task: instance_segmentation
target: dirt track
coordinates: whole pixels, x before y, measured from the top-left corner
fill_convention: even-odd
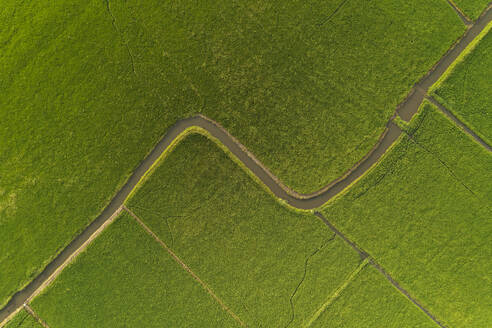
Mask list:
[[[14,295],[0,312],[0,323],[23,306],[48,280],[52,278],[54,273],[66,263],[121,207],[127,197],[151,166],[185,128],[196,126],[206,130],[226,147],[264,184],[271,190],[274,195],[296,208],[303,209],[315,209],[343,191],[371,168],[395,142],[401,133],[400,129],[390,120],[385,131],[376,146],[358,163],[344,175],[317,192],[307,195],[299,194],[287,187],[254,157],[234,138],[218,124],[202,116],[194,116],[177,122],[160,141],[150,153],[140,164],[128,180],[98,217],[79,235],[73,239],[53,261],[48,264],[40,274],[25,287]],[[441,59],[426,76],[419,81],[411,91],[408,97],[398,106],[396,113],[403,119],[407,121],[411,119],[424,99],[430,86],[436,82],[467,46],[486,26],[492,19],[492,10],[490,6],[483,15],[470,27],[459,41]]]

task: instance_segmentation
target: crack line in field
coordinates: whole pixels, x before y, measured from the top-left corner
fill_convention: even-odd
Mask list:
[[[317,24],[319,28],[325,24],[330,21],[337,12],[345,5],[348,0],[342,0],[333,12],[323,21]]]
[[[133,74],[137,75],[135,68],[135,64],[133,55],[131,51],[127,41],[123,38],[123,35],[117,25],[116,22],[115,16],[114,16],[110,7],[110,3],[109,0],[106,0],[106,4],[107,10],[110,16],[111,16],[112,24],[114,28],[120,37],[123,43],[124,44],[130,58]]]
[[[469,187],[462,181],[461,181],[451,168],[442,160],[441,160],[439,156],[432,151],[428,149],[420,143],[419,142],[415,140],[414,136],[410,134],[403,130],[402,130],[408,138],[410,140],[416,145],[432,156],[445,168],[446,168],[450,175],[455,181],[459,183],[466,189],[481,202],[482,202],[482,200],[480,196],[479,196]],[[486,204],[485,206],[490,209]]]
[[[218,304],[242,326],[245,327],[246,325],[213,291],[199,276],[192,271],[190,267],[183,262],[158,236],[132,211],[124,205],[121,207],[134,218],[138,224],[142,226],[145,231],[166,250],[171,257],[186,271],[202,286],[209,295],[217,301]]]
[[[334,233],[333,236],[328,239],[319,247],[315,250],[309,255],[307,257],[305,260],[304,267],[304,272],[302,277],[300,281],[291,295],[289,300],[291,307],[291,317],[289,321],[285,326],[285,328],[287,328],[294,321],[295,315],[295,310],[294,306],[293,299],[304,281],[307,273],[307,269],[308,265],[310,259],[319,252],[329,243],[334,240],[337,235],[338,234]]]

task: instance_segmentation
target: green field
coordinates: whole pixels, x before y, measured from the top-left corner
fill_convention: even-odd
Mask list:
[[[172,102],[169,107],[194,112],[200,112],[220,122],[286,184],[299,192],[313,192],[324,186],[347,170],[373,147],[399,102],[403,100],[415,82],[427,72],[464,30],[464,26],[451,8],[443,0],[394,1],[388,0],[368,2],[348,1],[332,16],[340,4],[340,0],[318,1],[254,1],[242,2],[221,0],[199,4],[188,0],[180,0],[157,6],[158,1],[111,2],[113,15],[133,55],[136,71],[145,74],[145,84],[167,101],[170,96],[167,76],[178,76],[186,103]]]
[[[248,326],[260,326],[269,327],[289,324],[294,328],[308,320],[350,273],[358,267],[360,260],[358,255],[313,215],[298,214],[287,209],[277,202],[212,142],[200,135],[192,135],[183,141],[157,168],[128,203],[128,207],[133,211],[186,263],[228,304]]]
[[[323,209],[324,216],[368,252],[406,289],[443,323],[451,327],[486,327],[492,320],[490,305],[492,301],[492,287],[489,274],[492,269],[490,239],[492,231],[491,205],[492,156],[456,127],[435,108],[426,103],[412,127],[413,139],[403,138],[377,167],[338,200]]]
[[[277,202],[211,141],[200,135],[193,135],[186,138],[153,172],[129,202],[129,206],[214,292],[248,326],[297,326],[309,320],[330,296],[360,264],[360,257],[315,216],[293,212]],[[62,327],[113,327],[120,322],[137,322],[145,320],[147,326],[229,326],[230,323],[211,324],[214,317],[209,305],[197,316],[192,304],[185,306],[181,303],[198,297],[185,292],[187,273],[177,264],[171,265],[163,262],[162,257],[171,258],[138,224],[129,221],[126,215],[115,223],[74,264],[67,268],[49,289],[31,304],[50,325]],[[198,291],[208,297],[199,284],[195,282]],[[174,315],[179,317],[171,322]]]
[[[489,0],[453,0],[454,3],[469,17],[474,20],[476,20],[485,9],[486,9],[490,2]]]
[[[462,62],[458,63],[450,74],[433,92],[433,96],[469,127],[485,141],[492,146],[492,85],[491,81],[492,71],[492,33],[489,31],[478,44],[474,50],[469,54],[465,58]]]
[[[126,205],[147,224],[173,251],[249,327],[324,327],[328,325],[340,327],[418,327],[435,327],[429,319],[402,295],[380,274],[314,216],[290,211],[274,200],[215,144],[201,135],[191,135],[186,138],[153,169]],[[52,327],[113,327],[121,325],[135,326],[144,322],[146,327],[233,327],[238,325],[206,292],[129,214],[124,213],[71,264],[62,273],[49,288],[34,300],[30,306]]]
[[[32,316],[22,309],[11,321],[10,320],[6,326],[5,324],[5,328],[42,328],[42,325],[37,322]]]
[[[339,328],[362,328],[373,327],[396,328],[436,328],[436,324],[432,321],[420,310],[387,281],[376,269],[371,266],[366,266],[354,280],[327,309],[311,327],[316,328],[336,327]]]
[[[441,0],[419,1],[418,5],[389,0],[360,4],[348,2],[330,18],[339,1],[271,2],[238,3],[226,1],[200,6],[190,1],[167,2],[59,1],[46,3],[5,0],[0,11],[0,166],[2,182],[0,192],[0,304],[37,274],[82,228],[92,221],[144,156],[177,119],[201,112],[217,120],[250,149],[288,185],[301,192],[316,190],[350,167],[372,147],[398,102],[402,100],[412,84],[430,68],[463,31],[463,27],[450,7]]]
[[[170,255],[141,228],[126,212],[120,216],[74,263],[67,267],[50,288],[33,301],[32,306],[39,316],[51,327],[138,327],[145,323],[144,327],[203,327],[208,325],[215,327],[234,327],[238,326],[235,322],[193,278],[174,261]]]
[[[0,304],[38,273],[40,269],[98,214],[130,173],[166,130],[169,117],[158,110],[160,104],[141,88],[128,69],[125,47],[115,40],[113,28],[102,3],[82,1],[31,2],[3,1],[1,10],[0,31],[0,170],[1,174],[0,199]]]

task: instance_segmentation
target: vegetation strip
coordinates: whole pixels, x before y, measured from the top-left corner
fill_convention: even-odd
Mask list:
[[[316,211],[315,214],[318,217],[331,229],[346,242],[355,250],[359,253],[364,260],[368,260],[371,265],[377,269],[380,273],[384,275],[387,280],[409,300],[414,304],[421,310],[433,321],[442,328],[446,328],[430,311],[425,308],[413,297],[396,281],[395,281],[387,271],[375,261],[373,257],[365,251],[359,247],[335,227],[326,219],[322,213]]]
[[[46,322],[43,321],[34,311],[27,303],[23,304],[24,309],[45,328],[49,328],[49,327]]]
[[[313,316],[307,323],[304,327],[307,328],[311,326],[319,317],[326,309],[341,293],[354,279],[360,272],[369,262],[369,258],[365,258],[361,263],[347,278],[340,286],[327,300],[316,312]]]
[[[59,254],[53,261],[48,264],[42,272],[25,287],[14,295],[0,311],[0,320],[4,321],[18,310],[51,275],[78,247],[89,239],[93,232],[103,225],[117,210],[150,167],[176,138],[184,131],[184,126],[197,126],[205,128],[199,124],[190,124],[190,122],[200,122],[212,129],[208,132],[223,143],[249,170],[253,174],[279,198],[285,201],[293,207],[301,209],[313,209],[321,206],[354,183],[370,169],[396,141],[401,133],[400,129],[390,120],[385,131],[377,144],[364,159],[359,162],[346,176],[329,184],[326,190],[314,196],[306,195],[306,199],[293,196],[283,186],[278,184],[278,178],[273,178],[272,174],[262,166],[258,166],[257,162],[249,154],[244,152],[244,147],[228,137],[228,133],[202,116],[198,116],[177,122],[136,169],[128,180],[98,217]],[[492,19],[492,11],[489,6],[480,17],[456,44],[416,86],[426,91],[445,73],[448,68],[480,33]],[[397,112],[404,120],[409,121],[417,111],[424,98],[418,88],[414,88],[404,102],[397,107]]]
[[[464,123],[460,120],[452,113],[445,107],[434,98],[430,96],[426,98],[440,110],[466,133],[482,146],[490,152],[492,152],[492,147],[488,144],[479,136]]]
[[[145,225],[142,220],[129,209],[123,205],[123,209],[129,213],[146,231],[150,235],[169,253],[178,264],[182,266],[184,270],[188,272],[221,306],[224,310],[232,316],[240,325],[244,327],[246,326],[242,320],[212,291],[210,287],[204,282],[183,262],[163,241],[152,231]]]

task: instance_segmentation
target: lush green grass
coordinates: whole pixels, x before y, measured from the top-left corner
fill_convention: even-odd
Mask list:
[[[301,192],[315,191],[343,173],[362,157],[374,145],[396,107],[419,77],[425,74],[464,30],[464,26],[450,7],[442,0],[418,1],[347,1],[334,16],[330,16],[342,1],[267,1],[259,0],[244,2],[222,0],[198,4],[188,0],[168,2],[146,1],[111,2],[116,21],[133,54],[136,70],[147,77],[146,84],[166,99],[171,96],[167,88],[170,71],[186,81],[182,86],[193,111],[199,111],[220,122],[288,185]]]
[[[296,327],[310,318],[349,274],[359,265],[360,257],[313,215],[294,213],[278,203],[211,141],[200,135],[192,135],[178,145],[149,177],[129,202],[128,206],[214,290],[248,326],[274,327],[287,325],[293,318],[292,327]],[[298,289],[293,298],[294,313],[289,300],[299,284]]]
[[[474,20],[478,18],[480,15],[487,7],[490,2],[489,0],[453,0],[456,5],[469,17]]]
[[[50,259],[96,216],[144,155],[177,119],[202,112],[221,122],[290,186],[301,191],[312,191],[325,184],[359,160],[374,143],[391,113],[416,79],[424,74],[464,29],[450,8],[441,0],[421,1],[411,4],[405,1],[347,2],[330,21],[319,26],[338,5],[338,1],[234,3],[226,0],[199,5],[191,1],[158,1],[110,2],[114,21],[104,0],[83,1],[23,2],[4,0],[0,10],[0,170],[0,304],[38,273]]]
[[[434,96],[459,118],[485,140],[488,144],[492,144],[492,85],[491,81],[492,71],[492,33],[489,31],[478,44],[474,50],[461,62],[457,65],[448,77],[433,92]]]
[[[313,328],[331,327],[364,328],[432,328],[437,326],[427,316],[396,289],[372,266],[366,266],[348,286],[343,290],[338,298],[331,304],[311,326]]]
[[[42,328],[42,325],[40,324],[29,314],[25,311],[23,310],[16,314],[16,315],[12,320],[8,322],[5,328]]]
[[[22,285],[30,279],[66,244],[86,225],[93,220],[131,171],[167,128],[172,114],[159,110],[159,102],[141,88],[128,68],[125,48],[118,40],[101,1],[80,1],[32,2],[2,1],[0,26],[0,173],[0,305]],[[174,120],[182,115],[175,113]]]
[[[440,320],[450,327],[486,327],[492,320],[490,306],[492,299],[492,286],[490,279],[492,248],[489,241],[492,230],[491,190],[492,170],[492,156],[456,127],[436,109],[426,103],[414,126],[414,142],[404,137],[378,166],[349,191],[346,195],[323,209],[324,216],[377,259],[403,287],[413,295]]]
[[[32,303],[33,309],[52,327],[188,327],[234,327],[239,326],[203,288],[153,239],[145,232],[146,231],[125,212],[100,237],[63,272],[51,286]]]

